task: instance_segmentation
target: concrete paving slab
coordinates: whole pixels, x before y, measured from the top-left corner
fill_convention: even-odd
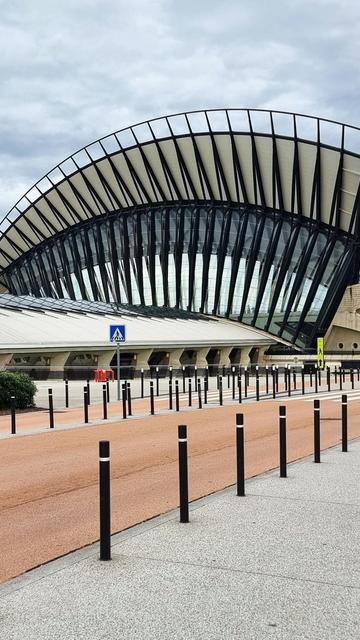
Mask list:
[[[307,459],[289,466],[289,479],[279,479],[277,471],[246,482],[246,498],[237,498],[232,488],[196,502],[190,508],[190,524],[179,524],[177,513],[171,513],[113,536],[113,561],[101,563],[97,558],[98,546],[94,545],[31,572],[0,587],[0,636],[10,640],[139,639],[258,639],[274,637],[278,640],[303,639],[351,640],[360,638],[360,566],[358,552],[360,540],[360,498],[359,493],[360,441],[353,441],[348,454],[341,453],[338,448],[325,452],[320,466]]]

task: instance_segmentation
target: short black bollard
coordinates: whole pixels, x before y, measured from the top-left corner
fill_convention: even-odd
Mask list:
[[[199,377],[197,381],[198,400],[198,408],[201,409],[202,409],[202,402],[201,385],[201,381]]]
[[[127,388],[126,383],[122,383],[122,403],[123,419],[127,419]]]
[[[280,392],[279,391],[279,373],[278,366],[276,366],[275,371],[276,388],[276,393]]]
[[[334,373],[334,379],[336,385],[337,383],[337,366],[335,366]]]
[[[156,395],[158,398],[159,394],[159,367],[156,367]]]
[[[293,388],[296,392],[297,387],[297,383],[296,372],[295,368],[293,368]]]
[[[207,374],[204,380],[204,404],[207,404],[208,400],[208,377]]]
[[[176,412],[179,412],[179,382],[176,378],[175,383],[175,404]]]
[[[65,407],[68,408],[69,406],[69,392],[68,383],[68,379],[65,379]]]
[[[243,414],[238,413],[236,416],[236,458],[237,480],[237,496],[245,496],[245,474],[244,451],[244,437],[243,418]]]
[[[280,465],[280,478],[287,478],[287,455],[286,432],[286,406],[279,406],[279,443]]]
[[[169,380],[169,410],[172,410],[173,408],[173,392],[172,381],[172,377],[170,377]]]
[[[192,407],[192,381],[190,377],[188,380],[188,406]]]
[[[343,394],[345,395],[342,395],[342,452],[347,452],[348,450],[348,437],[347,416],[347,395]]]
[[[322,382],[321,370],[322,369],[318,369],[318,383],[320,387]]]
[[[107,418],[107,395],[106,384],[103,384],[102,392],[103,400],[103,419],[106,420]]]
[[[267,396],[269,392],[269,374],[268,367],[266,364],[265,371],[265,390]]]
[[[90,388],[90,381],[88,378],[86,382],[87,390],[87,403],[89,407],[91,403]]]
[[[304,365],[302,365],[301,372],[301,390],[303,396],[305,393],[305,382],[304,369]]]
[[[172,383],[173,377],[173,371],[172,366],[169,366],[169,379]]]
[[[107,403],[111,402],[110,401],[110,393],[109,380],[106,380],[106,393]]]
[[[256,401],[259,401],[259,375],[258,366],[256,366]]]
[[[284,387],[286,392],[287,388],[288,380],[288,376],[287,373],[288,369],[286,366],[284,369]]]
[[[180,507],[180,523],[188,523],[189,521],[188,489],[188,476],[187,453],[187,425],[178,425],[178,446],[179,468],[179,485]]]
[[[288,395],[290,398],[291,394],[291,370],[289,365],[287,371],[287,377],[288,379],[287,386]]]
[[[351,387],[353,390],[354,388],[354,372],[352,368],[350,371]]]
[[[357,381],[359,381],[360,379],[360,371],[358,367],[357,369]]]
[[[186,379],[185,372],[185,366],[183,366],[182,368],[182,372],[183,388],[183,392],[185,395],[186,389],[185,390],[186,382],[185,377]]]
[[[314,463],[320,463],[320,402],[317,398],[314,401]]]
[[[88,414],[88,391],[87,386],[84,386],[83,391],[84,397],[83,401],[84,405],[84,422],[86,425],[89,421]]]
[[[53,429],[54,427],[54,421],[53,402],[53,397],[52,390],[50,387],[48,390],[49,410],[49,425],[50,429]]]
[[[195,390],[197,387],[197,382],[198,378],[197,369],[197,365],[195,365],[194,368],[195,385]]]
[[[340,367],[339,376],[339,387],[341,391],[343,388],[343,380],[342,371]]]
[[[332,391],[331,390],[331,375],[330,368],[328,365],[326,372],[327,378],[327,382],[328,392]]]
[[[11,433],[12,435],[16,434],[16,400],[15,396],[11,396],[10,400],[11,414]]]
[[[131,390],[131,386],[130,382],[127,382],[127,392],[128,410],[128,416],[132,416],[132,403]]]
[[[316,368],[315,369],[315,373],[314,377],[315,383],[315,393],[318,393],[318,373]],[[314,366],[316,367],[316,365]]]
[[[232,399],[235,400],[235,369],[233,366],[232,371]]]
[[[153,381],[150,381],[150,414],[153,415],[155,414],[154,407],[154,385]]]
[[[244,397],[247,398],[247,390],[248,384],[247,371],[247,367],[245,367],[244,370]]]
[[[310,369],[310,387],[314,386],[313,385],[312,378],[312,369]]]
[[[240,405],[242,402],[242,383],[241,374],[239,374],[238,377],[238,399]]]
[[[272,394],[274,400],[276,397],[276,381],[277,373],[274,367],[272,369]]]
[[[141,397],[143,400],[144,396],[144,370],[145,369],[141,368]]]
[[[111,512],[110,489],[110,446],[109,441],[99,441],[99,485],[100,507],[100,560],[105,561],[111,560]]]
[[[223,378],[220,374],[219,379],[219,405],[222,406],[223,406]]]

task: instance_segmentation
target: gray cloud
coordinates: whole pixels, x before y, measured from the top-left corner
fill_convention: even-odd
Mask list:
[[[357,37],[360,23],[360,6],[356,0],[272,0],[225,0],[221,3],[214,0],[126,0],[14,0],[10,3],[0,0],[0,73],[1,89],[0,112],[0,218],[36,179],[76,149],[107,133],[144,119],[177,111],[207,107],[231,106],[268,107],[309,113],[359,125],[358,108],[360,93]]]

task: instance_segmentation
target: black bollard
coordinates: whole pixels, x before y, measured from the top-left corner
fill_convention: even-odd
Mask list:
[[[318,374],[317,369],[315,364],[315,373],[314,377],[315,383],[315,393],[318,393]]]
[[[265,371],[265,383],[266,388],[265,390],[267,396],[269,392],[269,376],[268,367],[266,364]]]
[[[287,367],[288,366],[284,367],[284,386],[286,392],[287,389],[288,378],[287,371]]]
[[[347,395],[343,394],[345,395],[342,395],[342,452],[347,452],[348,450],[348,437],[347,416]]]
[[[280,392],[279,391],[279,372],[278,367],[277,365],[275,369],[276,374],[275,378],[276,380],[276,393]]]
[[[243,403],[242,402],[242,383],[241,374],[239,374],[238,377],[238,396],[239,404]]]
[[[332,391],[331,390],[331,375],[330,368],[328,365],[326,373],[327,375],[327,382],[328,392]]]
[[[65,407],[68,408],[69,406],[69,392],[68,383],[68,379],[65,379]]]
[[[310,387],[314,386],[313,385],[312,378],[312,368],[310,368]]]
[[[83,391],[84,397],[83,401],[84,407],[84,422],[86,425],[89,421],[88,416],[88,391],[87,386],[84,386]]]
[[[107,378],[106,383],[106,393],[107,403],[111,402],[110,401],[110,394],[109,381]]]
[[[11,414],[11,433],[12,435],[16,434],[16,400],[15,396],[11,396],[10,400]]]
[[[198,408],[201,409],[202,409],[202,403],[201,386],[201,382],[200,378],[198,378],[197,383],[198,401]]]
[[[53,397],[52,390],[50,387],[48,390],[49,411],[49,425],[50,429],[53,429],[54,427],[54,421],[53,402]]]
[[[359,381],[360,379],[360,371],[358,367],[357,369],[357,381]]]
[[[131,387],[130,382],[127,382],[127,392],[128,410],[128,416],[132,416],[132,402],[131,391]]]
[[[245,475],[244,452],[244,435],[243,418],[243,414],[238,413],[236,416],[236,458],[237,480],[237,496],[245,496]],[[241,378],[240,381],[241,384]]]
[[[339,374],[339,387],[341,391],[343,387],[343,380],[342,371],[340,367]]]
[[[276,379],[277,375],[276,370],[273,366],[272,371],[272,394],[274,400],[276,397]]]
[[[259,368],[256,364],[256,401],[259,401]]]
[[[188,476],[187,453],[187,429],[186,425],[178,425],[178,447],[179,469],[179,486],[180,508],[180,522],[185,523],[189,522],[188,488]]]
[[[173,394],[172,381],[172,377],[170,377],[169,380],[169,410],[172,410],[173,408]]]
[[[206,376],[204,380],[204,404],[207,404],[208,400],[208,376]]]
[[[219,376],[219,405],[222,406],[223,406],[223,380],[222,376]]]
[[[141,368],[141,397],[143,400],[144,396],[144,370],[145,369]]]
[[[305,393],[305,382],[304,369],[304,365],[302,365],[301,372],[301,383],[302,395],[306,394]]]
[[[89,407],[91,403],[90,388],[90,381],[88,378],[86,382],[87,390],[87,403]]]
[[[103,384],[103,419],[106,420],[107,418],[107,395],[106,384]]]
[[[289,365],[287,371],[287,376],[288,380],[287,385],[288,397],[292,396],[291,395],[291,370]]]
[[[156,367],[156,395],[158,398],[159,394],[159,367]]]
[[[192,406],[192,381],[190,377],[188,380],[188,406]]]
[[[232,367],[232,399],[235,400],[235,369],[236,368]]]
[[[247,367],[245,367],[244,370],[244,397],[247,398],[247,388],[248,384],[247,383],[248,379],[247,378]]]
[[[335,384],[337,384],[337,366],[335,366],[334,373]]]
[[[295,368],[293,368],[293,388],[296,392],[297,387],[296,372]]]
[[[287,478],[287,456],[286,433],[286,406],[279,406],[279,443],[280,465],[280,478]]]
[[[318,383],[320,387],[321,385],[322,378],[321,374],[321,370],[319,367],[318,372]]]
[[[186,389],[185,388],[186,381],[185,380],[185,366],[183,366],[182,369],[183,386],[183,393],[185,394]]]
[[[354,372],[352,368],[350,371],[351,387],[353,390],[354,388]]]
[[[197,387],[197,382],[198,378],[197,371],[197,365],[195,365],[194,368],[195,385],[195,390]]]
[[[169,379],[171,382],[172,384],[173,376],[173,371],[172,366],[169,366]]]
[[[153,415],[155,414],[154,407],[154,385],[153,381],[150,381],[150,414]]]
[[[100,507],[100,560],[105,561],[111,560],[111,512],[110,489],[110,446],[109,441],[99,441],[99,485]]]
[[[314,401],[314,463],[320,463],[320,402],[317,398]]]
[[[179,383],[177,379],[175,381],[175,403],[176,411],[179,412]]]
[[[123,419],[127,419],[127,387],[126,383],[122,383],[122,403]]]

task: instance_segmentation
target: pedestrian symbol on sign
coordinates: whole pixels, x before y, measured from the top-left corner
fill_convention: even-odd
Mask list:
[[[110,325],[110,342],[114,342],[118,343],[127,341],[126,340],[126,336],[125,325]]]

